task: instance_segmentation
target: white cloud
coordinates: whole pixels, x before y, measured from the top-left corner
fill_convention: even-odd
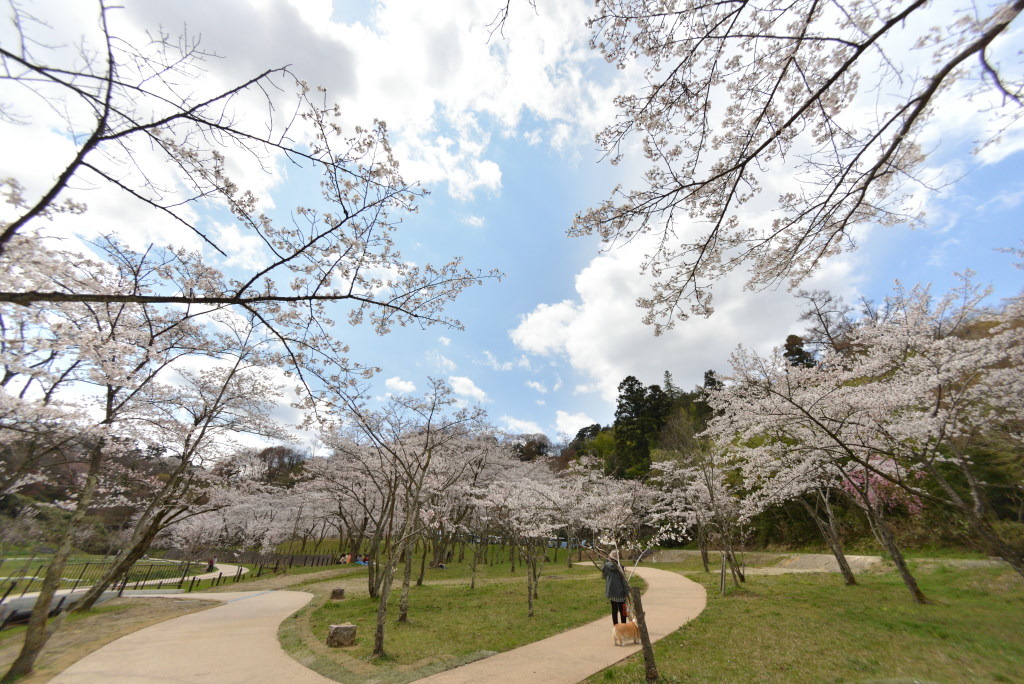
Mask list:
[[[531,313],[521,317],[520,325],[510,332],[512,341],[520,348],[529,353],[545,355],[565,350],[571,325],[578,320],[582,312],[580,308],[568,299],[555,304],[539,304]]]
[[[569,137],[588,142],[599,121],[606,121],[612,95],[606,86],[597,87],[586,77],[585,64],[603,62],[589,47],[585,21],[590,9],[584,2],[554,3],[538,12],[513,12],[506,26],[506,37],[488,41],[488,25],[496,11],[492,0],[447,0],[443,10],[420,0],[379,0],[368,16],[354,21],[351,8],[325,0],[223,0],[213,5],[196,0],[162,3],[128,0],[123,11],[112,13],[112,19],[132,42],[143,45],[146,31],[162,27],[173,36],[187,25],[189,36],[202,36],[202,47],[219,56],[206,80],[210,90],[243,81],[268,68],[288,65],[298,79],[328,88],[328,100],[341,103],[345,125],[369,125],[376,117],[387,121],[396,155],[406,176],[426,184],[447,183],[450,196],[467,201],[480,191],[500,192],[503,171],[489,153],[490,133],[478,121],[486,116],[487,126],[511,136],[526,111],[539,129],[534,138],[558,145]],[[76,22],[65,22],[77,26],[95,23],[92,11]],[[612,79],[626,77],[608,66],[604,72]],[[560,129],[556,136],[545,130],[552,123]],[[290,86],[290,78],[281,78],[281,86]],[[291,110],[281,106],[282,117]]]
[[[1014,192],[1006,192],[995,195],[983,205],[979,208],[984,209],[988,209],[993,207],[997,209],[1010,209],[1019,206],[1024,200],[1024,188]]]
[[[585,414],[581,413],[571,414],[561,410],[556,411],[556,419],[555,426],[558,434],[573,437],[582,428],[596,423],[597,422]]]
[[[534,381],[527,381],[527,386],[542,394],[546,394],[549,390],[542,383]]]
[[[451,344],[451,339],[445,336],[442,336],[438,337],[438,342],[444,346],[450,346]]]
[[[500,420],[507,431],[514,434],[538,434],[544,432],[537,423],[530,421],[517,419],[509,416],[503,416]]]
[[[406,381],[397,376],[386,379],[385,386],[390,390],[397,393],[408,394],[414,392],[416,388],[415,384],[410,381]]]
[[[463,221],[464,224],[474,227],[481,227],[485,224],[485,220],[482,216],[471,215],[464,218]]]
[[[510,371],[516,369],[530,370],[530,360],[524,355],[513,361],[499,361],[495,355],[487,349],[483,351],[484,360],[482,364],[494,370],[501,371]]]
[[[217,223],[215,226],[217,230],[216,244],[231,247],[224,265],[229,267],[234,266],[253,270],[257,269],[266,262],[264,255],[264,241],[258,236],[250,232],[243,234],[237,224],[226,225]]]
[[[455,362],[434,350],[426,352],[426,359],[430,364],[444,372],[453,372],[457,367]]]
[[[474,383],[470,378],[462,376],[450,376],[449,381],[455,394],[462,397],[467,397],[479,402],[487,402],[487,394]]]
[[[708,368],[726,373],[728,355],[740,342],[763,352],[782,343],[788,334],[802,330],[796,298],[784,291],[744,292],[744,274],[736,274],[716,283],[716,312],[709,318],[691,318],[657,338],[641,321],[642,313],[634,304],[637,297],[647,294],[648,279],[638,276],[641,259],[650,246],[645,238],[596,257],[576,277],[577,302],[567,300],[554,304],[539,304],[531,313],[521,317],[519,326],[510,332],[511,340],[522,350],[536,355],[564,356],[583,380],[575,385],[575,394],[597,393],[605,401],[614,401],[620,381],[629,374],[646,383],[660,383],[665,369],[671,372],[680,385],[698,384]],[[848,297],[853,294],[849,260],[839,259],[831,261],[817,277],[805,284],[808,289],[828,289]]]

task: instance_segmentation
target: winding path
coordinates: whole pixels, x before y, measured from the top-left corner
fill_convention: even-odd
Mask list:
[[[223,605],[163,622],[118,639],[89,655],[50,681],[54,684],[93,684],[97,682],[214,682],[224,684],[260,682],[325,683],[332,681],[301,665],[283,650],[276,639],[279,623],[310,601],[312,594],[294,591],[178,594],[169,596],[180,600],[199,599],[224,601]],[[562,683],[575,683],[637,652],[641,646],[614,647],[608,617],[543,640],[419,680],[430,684],[498,681]],[[704,587],[676,573],[642,566],[637,572],[649,585],[643,600],[651,640],[661,639],[701,613],[706,603]]]
[[[573,684],[620,661],[640,650],[640,645],[614,646],[609,617],[537,642],[419,680],[429,684],[474,684],[505,681],[521,684],[536,682],[555,684]],[[647,567],[638,567],[637,572],[649,585],[642,598],[649,635],[654,642],[675,631],[702,612],[706,604],[706,593],[702,586],[676,573]]]
[[[286,654],[278,642],[277,631],[280,622],[306,604],[312,597],[310,593],[291,591],[268,591],[264,592],[204,593],[168,595],[172,599],[187,600],[196,599],[224,601],[223,605],[156,624],[120,638],[87,656],[50,681],[54,684],[86,684],[128,682],[135,684],[154,682],[215,682],[219,684],[250,684],[254,682],[327,683],[332,681],[303,666]]]

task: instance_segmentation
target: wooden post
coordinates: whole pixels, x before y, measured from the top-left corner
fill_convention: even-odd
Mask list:
[[[639,587],[633,587],[630,589],[633,605],[634,615],[640,635],[644,660],[646,682],[653,683],[659,679],[659,675],[656,664],[651,640],[647,629],[645,613],[642,606],[641,594]]]

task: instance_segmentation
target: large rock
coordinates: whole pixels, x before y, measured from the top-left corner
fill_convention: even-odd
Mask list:
[[[350,623],[346,623],[338,625],[330,625],[326,643],[330,647],[342,647],[354,645],[356,637],[356,626]]]
[[[341,600],[345,598],[345,588],[334,588],[331,592],[331,597],[330,595],[331,600]]]

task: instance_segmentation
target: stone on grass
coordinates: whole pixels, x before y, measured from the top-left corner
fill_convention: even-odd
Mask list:
[[[330,625],[327,640],[327,646],[332,647],[341,647],[350,646],[355,643],[356,633],[356,626],[350,623],[345,623],[338,625]]]
[[[331,597],[330,595],[331,600],[341,600],[345,598],[345,588],[334,588],[331,592]]]

